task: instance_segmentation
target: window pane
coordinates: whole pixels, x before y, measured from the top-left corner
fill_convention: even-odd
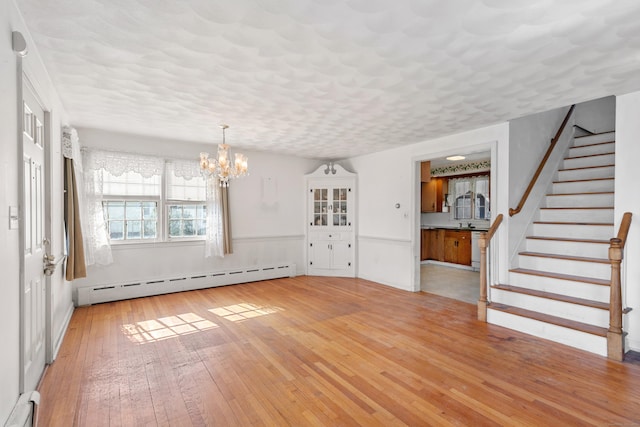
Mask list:
[[[107,216],[109,220],[115,220],[124,219],[124,202],[107,202]]]
[[[182,206],[175,205],[171,205],[170,207],[169,205],[169,218],[172,219],[176,219],[182,218]]]
[[[156,221],[144,221],[144,237],[142,238],[156,238],[156,232],[157,228]]]
[[[169,236],[172,237],[177,237],[181,236],[182,231],[181,230],[181,221],[179,220],[170,220],[169,223]]]
[[[206,219],[202,219],[204,220],[200,220],[196,221],[197,233],[197,235],[204,236],[202,235],[206,235]]]
[[[141,234],[142,221],[127,221],[127,229],[126,238],[129,239],[139,239],[142,237]]]
[[[184,220],[183,223],[183,235],[186,236],[191,236],[195,235],[195,225],[193,220]]]
[[[129,220],[135,219],[134,220],[140,219],[142,215],[141,214],[142,202],[127,202],[126,205],[126,219]]]
[[[124,221],[110,221],[109,224],[109,236],[111,240],[123,240],[124,238]]]
[[[154,202],[144,202],[142,203],[143,207],[143,219],[147,220],[156,219],[157,217],[156,203]]]
[[[184,206],[183,207],[183,218],[187,218],[191,219],[192,218],[196,218],[196,206],[194,205],[186,205]]]

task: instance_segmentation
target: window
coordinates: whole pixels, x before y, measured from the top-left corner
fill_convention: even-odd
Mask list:
[[[450,191],[453,190],[454,198],[453,210],[455,219],[490,219],[489,188],[489,176],[479,176],[477,177],[450,179],[449,184]]]
[[[118,176],[104,170],[102,178],[103,192],[103,210],[108,234],[110,241],[155,240],[159,238],[158,215],[158,209],[161,193],[161,176],[155,175],[147,178],[136,172],[126,172]]]
[[[114,201],[110,200],[103,202],[104,214],[110,240],[134,240],[157,239],[157,202],[141,201]]]
[[[206,180],[200,176],[192,176],[184,173],[184,167],[177,162],[165,162],[163,174],[145,177],[137,172],[129,171],[117,176],[107,171],[102,172],[103,199],[102,204],[109,239],[112,243],[116,242],[155,241],[166,239],[203,239],[206,235],[207,210],[205,201],[206,197]],[[163,188],[163,175],[165,184]]]
[[[207,217],[206,204],[206,180],[201,176],[192,176],[180,174],[180,166],[174,162],[167,162],[166,167],[166,190],[168,226],[167,235],[169,239],[182,238],[203,238],[206,234],[206,221]]]

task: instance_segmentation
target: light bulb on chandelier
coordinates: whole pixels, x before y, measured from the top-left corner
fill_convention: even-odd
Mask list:
[[[221,125],[223,136],[222,144],[218,144],[217,160],[209,157],[209,153],[204,152],[200,153],[200,166],[202,174],[206,177],[217,176],[220,182],[220,186],[228,187],[230,178],[236,178],[248,175],[248,159],[245,155],[238,153],[235,154],[235,160],[233,164],[230,164],[229,157],[229,147],[226,143],[225,136],[225,131],[229,126],[225,124]]]

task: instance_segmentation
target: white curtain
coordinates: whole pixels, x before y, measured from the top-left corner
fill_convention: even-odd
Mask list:
[[[218,178],[210,175],[207,179],[206,205],[207,213],[207,230],[205,246],[205,256],[209,257],[213,256],[224,257],[224,237],[223,216],[220,184]]]
[[[95,150],[85,150],[83,158],[84,190],[84,203],[81,203],[81,219],[86,226],[87,231],[84,236],[86,265],[106,265],[111,264],[113,260],[102,203],[104,198],[103,191],[104,175],[105,171],[115,176],[120,176],[126,172],[136,172],[145,177],[163,174],[164,160],[160,158],[135,154]]]

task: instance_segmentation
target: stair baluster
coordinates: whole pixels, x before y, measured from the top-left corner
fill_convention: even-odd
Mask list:
[[[480,250],[480,296],[477,304],[478,314],[478,320],[486,322],[488,301],[487,294],[487,253],[486,251],[491,239],[497,230],[503,219],[503,214],[499,214],[494,221],[487,233],[482,233],[479,238],[478,243]]]

